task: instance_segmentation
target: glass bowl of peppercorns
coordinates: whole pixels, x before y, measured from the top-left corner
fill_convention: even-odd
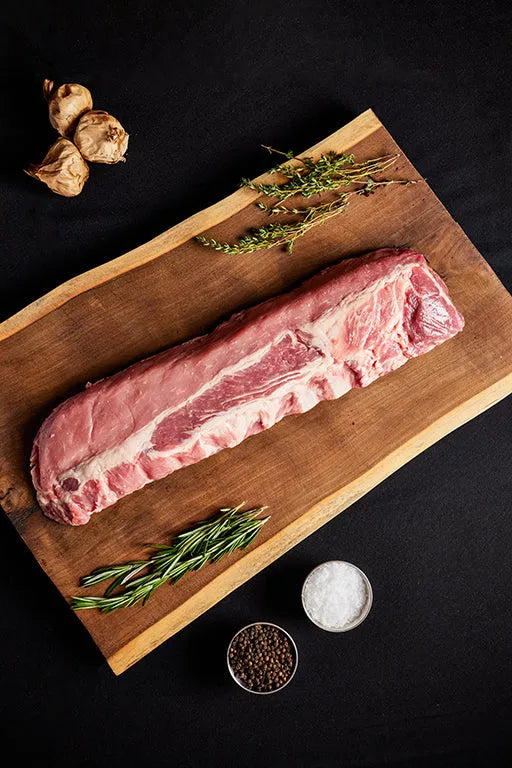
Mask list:
[[[296,645],[293,639],[284,629],[270,622],[255,622],[244,627],[235,634],[229,645],[227,653],[227,663],[230,674],[237,684],[247,691],[258,694],[270,694],[283,689],[292,679],[297,668],[298,660],[298,653]]]

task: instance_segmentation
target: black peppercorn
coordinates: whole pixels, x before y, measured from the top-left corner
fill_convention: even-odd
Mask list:
[[[244,629],[235,636],[229,648],[229,662],[234,676],[241,682],[244,687],[257,692],[268,692],[276,690],[284,686],[293,674],[295,661],[295,650],[287,634],[280,629],[267,624],[256,624]]]

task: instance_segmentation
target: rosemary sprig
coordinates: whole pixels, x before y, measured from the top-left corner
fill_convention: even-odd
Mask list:
[[[142,600],[144,605],[157,588],[167,582],[174,584],[188,572],[199,569],[208,563],[214,563],[238,549],[246,549],[254,540],[269,517],[258,518],[264,507],[242,510],[243,504],[236,507],[221,509],[219,515],[175,536],[170,545],[152,545],[156,552],[149,559],[133,561],[122,564],[97,568],[90,574],[81,579],[81,587],[91,587],[108,580],[114,579],[102,596],[72,596],[71,606],[74,610],[97,609],[105,613],[136,604]]]
[[[195,237],[200,243],[217,251],[231,255],[241,255],[282,245],[291,254],[296,240],[306,234],[313,228],[345,210],[352,195],[370,195],[379,187],[393,184],[408,185],[417,181],[402,179],[386,179],[376,181],[373,176],[386,170],[395,163],[399,155],[387,155],[355,164],[353,154],[328,152],[316,160],[310,157],[298,157],[299,165],[279,164],[270,170],[269,174],[280,174],[288,180],[283,183],[257,183],[245,178],[240,184],[272,199],[271,205],[260,201],[255,204],[270,216],[283,215],[292,215],[300,218],[292,222],[273,222],[267,225],[251,229],[234,243],[224,242],[201,235]],[[303,207],[289,207],[283,204],[291,198],[297,196],[307,199],[327,192],[336,193],[334,200]],[[284,153],[266,146],[269,151],[283,155],[289,160],[293,159],[293,152]],[[345,190],[355,185],[355,189]]]

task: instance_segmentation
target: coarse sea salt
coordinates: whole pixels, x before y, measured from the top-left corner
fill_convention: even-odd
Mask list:
[[[363,619],[369,611],[371,600],[371,589],[364,574],[355,566],[343,561],[328,561],[316,567],[307,577],[303,587],[302,598],[305,611],[309,618],[320,627],[332,631],[342,631],[356,625],[358,618]]]

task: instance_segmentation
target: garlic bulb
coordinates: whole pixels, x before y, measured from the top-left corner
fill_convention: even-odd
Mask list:
[[[93,103],[90,91],[82,85],[76,84],[64,84],[56,88],[51,80],[45,79],[43,83],[43,92],[48,104],[50,124],[63,136],[71,136],[80,117],[86,112],[92,109]]]
[[[119,121],[107,112],[98,110],[93,110],[84,114],[79,121],[74,136],[74,141],[85,159],[91,162],[96,162],[113,164],[125,160],[124,155],[127,149],[129,136],[125,131]]]
[[[89,176],[89,168],[76,146],[68,139],[60,137],[49,149],[42,163],[32,165],[26,170],[27,174],[45,183],[53,192],[66,197],[73,197],[80,193]]]

